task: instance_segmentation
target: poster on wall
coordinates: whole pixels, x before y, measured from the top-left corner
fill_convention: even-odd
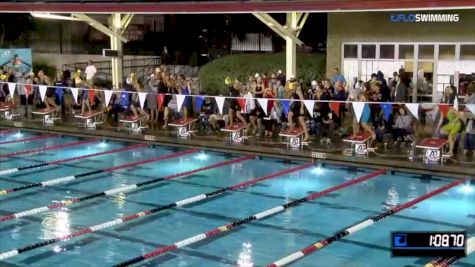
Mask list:
[[[15,71],[18,71],[22,73],[32,72],[32,56],[31,49],[20,49],[0,49],[0,70],[7,70],[11,68]]]

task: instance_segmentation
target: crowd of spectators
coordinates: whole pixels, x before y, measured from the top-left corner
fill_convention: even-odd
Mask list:
[[[58,117],[100,109],[111,121],[112,126],[117,126],[120,116],[130,116],[134,118],[142,118],[152,125],[159,125],[165,129],[169,122],[177,118],[197,117],[199,123],[198,127],[205,131],[214,132],[237,123],[244,123],[247,134],[262,137],[273,137],[286,128],[301,127],[304,132],[304,141],[318,141],[325,146],[330,146],[337,136],[356,134],[362,131],[370,133],[375,143],[388,144],[392,140],[397,144],[413,141],[415,120],[405,105],[412,90],[412,84],[403,68],[396,72],[387,81],[382,72],[373,73],[369,81],[354,80],[349,83],[336,67],[329,77],[307,83],[294,77],[286,77],[280,70],[267,73],[252,73],[245,79],[240,80],[234,77],[228,77],[222,82],[227,92],[224,106],[219,108],[214,96],[209,96],[198,90],[194,80],[180,75],[174,75],[168,72],[165,65],[147,71],[145,76],[141,81],[133,72],[125,79],[123,89],[115,89],[109,102],[105,104],[105,95],[103,90],[90,90],[96,88],[94,79],[97,71],[92,62],[83,70],[58,72],[54,79],[47,77],[41,69],[36,72],[19,75],[10,70],[0,76],[2,82],[16,82],[23,114],[28,117],[32,110],[43,107],[56,109]],[[451,107],[445,116],[437,111],[433,119],[436,130],[432,135],[439,136],[446,135],[450,143],[449,153],[454,153],[463,131],[465,131],[465,152],[475,151],[475,130],[473,126],[473,119],[467,119]],[[458,96],[454,86],[447,86],[440,103],[454,104]],[[3,83],[0,89],[0,102],[15,102],[7,83]],[[369,102],[364,106],[360,120],[355,117],[351,102]],[[475,85],[473,81],[468,87],[465,103],[475,103]],[[43,102],[38,89],[39,84],[48,86]],[[177,95],[186,95],[182,107],[178,110]],[[141,103],[137,93],[147,93],[145,104]],[[314,100],[313,110],[309,110],[305,100]],[[80,88],[77,96],[73,95],[70,87]],[[188,95],[201,95],[199,104],[197,98]],[[389,109],[383,103],[393,102]],[[269,99],[265,103],[257,100],[263,98]]]

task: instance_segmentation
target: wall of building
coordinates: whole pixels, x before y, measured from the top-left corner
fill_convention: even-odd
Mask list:
[[[407,14],[412,13],[440,13],[459,14],[459,22],[420,23],[400,22],[390,22],[390,14],[400,13],[402,12],[371,12],[349,13],[328,13],[328,20],[327,51],[327,73],[331,73],[332,68],[337,67],[341,67],[341,51],[343,42],[439,42],[475,42],[475,10],[454,10],[456,11],[430,12],[403,12]]]

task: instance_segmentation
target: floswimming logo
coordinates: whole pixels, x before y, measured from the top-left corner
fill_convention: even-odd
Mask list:
[[[416,23],[437,22],[459,22],[460,19],[459,14],[422,14],[414,13],[406,14],[400,13],[398,14],[391,14],[390,17],[390,22],[403,22]]]

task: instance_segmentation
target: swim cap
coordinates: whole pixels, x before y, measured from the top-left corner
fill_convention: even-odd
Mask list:
[[[230,77],[226,77],[225,79],[225,83],[226,85],[230,85],[232,82],[231,78]]]

